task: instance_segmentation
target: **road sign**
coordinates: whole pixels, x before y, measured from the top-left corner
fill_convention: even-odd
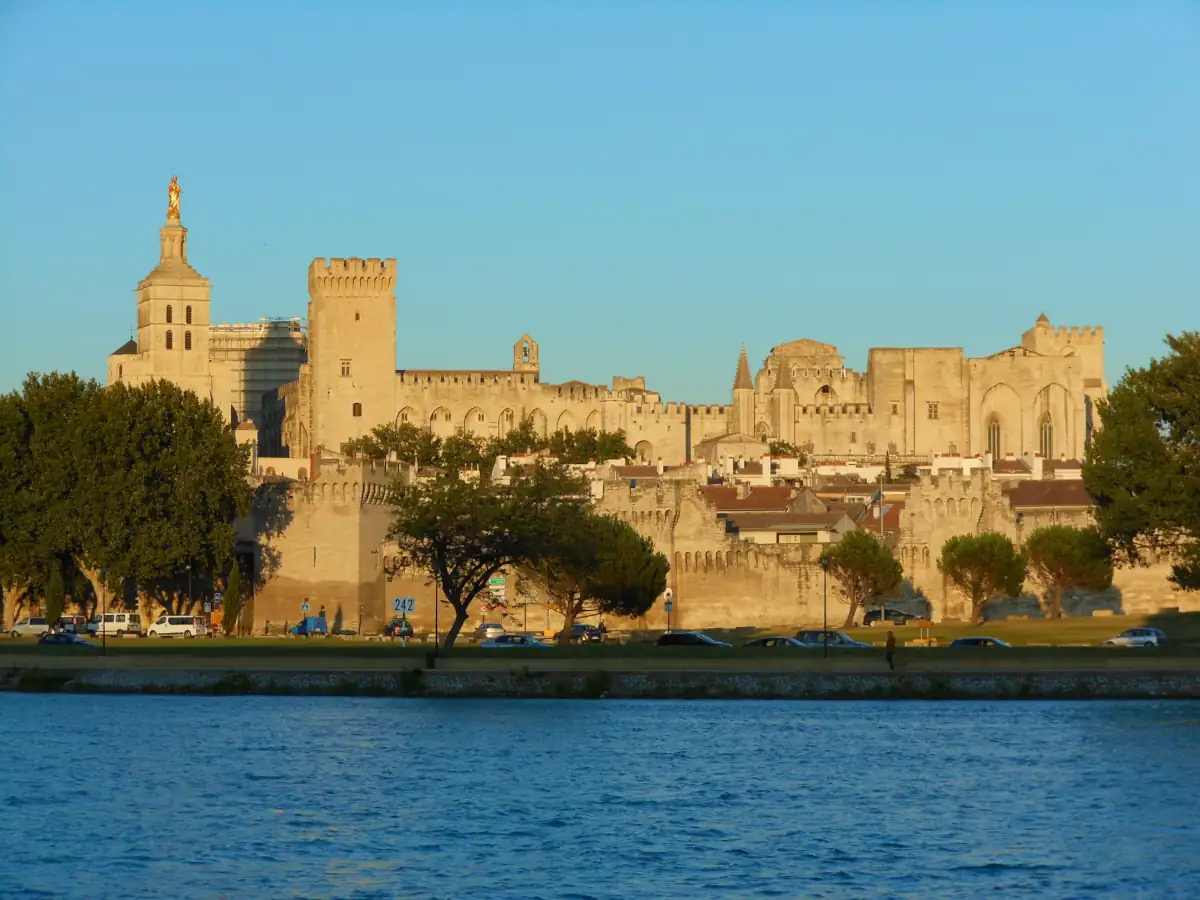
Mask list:
[[[205,602],[203,606],[205,613],[211,613],[213,607],[211,602]]]
[[[310,610],[310,604],[306,601],[301,604],[301,614],[307,615]]]
[[[415,598],[411,597],[398,597],[393,599],[393,612],[399,614],[407,614],[415,611]]]
[[[673,604],[671,600],[667,600],[665,603],[665,612],[669,614],[673,608]]]
[[[220,608],[223,602],[223,595],[219,592],[214,594],[212,602],[214,608]]]
[[[670,602],[673,598],[673,593],[672,589],[668,587],[664,591],[664,597],[666,601]]]

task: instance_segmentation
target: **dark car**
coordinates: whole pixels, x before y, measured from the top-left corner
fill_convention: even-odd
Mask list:
[[[817,630],[803,630],[796,633],[795,640],[807,646],[811,646],[852,649],[870,649],[870,644],[855,640],[842,632]]]
[[[1011,645],[1001,640],[990,637],[966,637],[953,640],[949,647],[997,648],[1009,648]]]
[[[867,611],[864,616],[863,625],[869,625],[874,622],[887,620],[899,625],[906,625],[911,621],[920,620],[921,616],[894,609],[886,609],[882,610],[875,608]]]
[[[38,640],[38,645],[67,646],[77,648],[95,648],[97,645],[90,641],[73,633],[65,632],[43,634]]]
[[[732,644],[725,642],[718,641],[701,632],[691,632],[682,631],[678,632],[668,632],[660,636],[655,642],[657,646],[727,648],[732,648]]]
[[[572,627],[570,639],[570,643],[582,643],[601,642],[604,638],[604,632],[598,627],[592,624],[576,623]],[[554,636],[556,641],[561,639],[563,633],[561,631]]]
[[[804,649],[810,646],[790,637],[765,637],[752,640],[745,643],[744,646],[750,648],[796,649]]]
[[[398,617],[394,617],[384,626],[383,635],[389,637],[411,638],[414,634],[414,630],[412,624],[406,619]]]

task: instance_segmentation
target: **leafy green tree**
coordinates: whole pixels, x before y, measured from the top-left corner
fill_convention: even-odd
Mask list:
[[[537,556],[520,568],[523,582],[532,582],[539,586],[548,607],[562,615],[564,620],[559,643],[569,643],[573,625],[578,618],[605,614],[638,618],[646,613],[665,589],[669,567],[666,557],[655,550],[652,542],[626,523],[608,516],[597,516],[581,506],[565,505],[553,513],[554,520]]]
[[[367,435],[344,443],[341,449],[343,454],[350,456],[361,455],[367,458],[382,460],[394,453],[397,459],[419,466],[440,465],[443,442],[427,429],[406,422],[377,426]]]
[[[398,544],[398,565],[431,574],[456,615],[444,642],[450,649],[470,614],[471,603],[488,588],[490,577],[507,566],[517,566],[539,556],[559,505],[587,502],[586,484],[558,466],[539,466],[513,477],[509,485],[460,478],[457,471],[447,470],[426,484],[396,485],[397,511],[388,535]]]
[[[552,456],[556,457],[564,464],[586,464],[591,461],[601,462],[614,459],[629,459],[635,457],[635,451],[627,444],[624,431],[606,432],[587,429],[575,431],[561,429],[550,436],[546,448]]]
[[[1095,529],[1079,529],[1059,524],[1036,529],[1025,542],[1024,553],[1028,560],[1029,575],[1042,584],[1046,591],[1044,613],[1046,618],[1057,618],[1062,616],[1062,594],[1064,590],[1079,589],[1097,591],[1107,590],[1111,586],[1113,577],[1113,564],[1111,550],[1103,536]]]
[[[995,532],[976,535],[961,535],[950,538],[943,546],[938,563],[939,570],[959,589],[969,597],[972,609],[972,622],[979,623],[983,622],[983,610],[986,603],[997,596],[1016,597],[1021,593],[1027,570],[1027,561],[1007,536]]]
[[[799,461],[799,465],[804,465],[807,460],[807,455],[803,448],[799,447],[793,443],[780,440],[774,440],[769,443],[769,452],[771,456],[789,456],[796,457]]]
[[[239,620],[242,609],[242,605],[240,568],[236,560],[232,565],[223,596],[223,629],[227,637],[238,634]]]
[[[52,566],[49,573],[48,582],[44,597],[44,607],[43,612],[49,627],[53,628],[58,622],[62,615],[65,603],[65,589],[61,572],[57,566]]]
[[[828,561],[828,570],[839,584],[850,605],[843,627],[850,627],[854,624],[860,605],[865,606],[869,601],[894,595],[903,582],[903,568],[886,545],[873,534],[864,530],[856,530],[846,534],[836,543],[827,547],[821,558]]]
[[[1095,502],[1098,528],[1112,547],[1117,563],[1142,564],[1161,552],[1174,559],[1172,579],[1181,589],[1200,590],[1200,331],[1165,338],[1171,353],[1141,369],[1129,370],[1108,396],[1097,403],[1101,427],[1093,435],[1083,469],[1084,483]]]

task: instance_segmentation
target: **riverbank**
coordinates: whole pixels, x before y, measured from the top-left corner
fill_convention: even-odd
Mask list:
[[[683,699],[1200,699],[1200,670],[1121,670],[965,671],[684,671],[534,670],[526,667],[495,670],[409,668],[389,671],[353,669],[302,670],[26,666],[0,670],[0,691],[134,694],[352,696],[452,698]]]

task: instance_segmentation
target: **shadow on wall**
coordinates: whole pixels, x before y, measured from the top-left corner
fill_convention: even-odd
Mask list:
[[[273,546],[272,541],[282,535],[290,525],[294,516],[288,500],[289,484],[268,482],[257,486],[253,501],[253,523],[258,556],[256,563],[254,579],[256,590],[261,590],[277,573],[281,563],[279,550]]]
[[[330,625],[330,634],[336,634],[341,633],[344,627],[344,618],[341,604],[339,603],[332,622]]]
[[[929,619],[933,614],[933,605],[921,588],[917,588],[910,579],[905,579],[902,584],[898,596],[887,603],[888,607],[913,615]]]
[[[1121,591],[1114,587],[1102,592],[1064,591],[1062,601],[1062,617],[1089,617],[1096,611],[1107,611],[1115,615],[1125,615]],[[1045,610],[1043,604],[1044,594],[1026,592],[1015,598],[994,598],[983,607],[985,620],[995,621],[1015,617],[1025,617],[1031,619],[1045,619]]]
[[[1157,613],[1147,617],[1147,625],[1160,629],[1164,633],[1169,644],[1188,643],[1193,645],[1200,643],[1200,612],[1190,612],[1188,613]]]

